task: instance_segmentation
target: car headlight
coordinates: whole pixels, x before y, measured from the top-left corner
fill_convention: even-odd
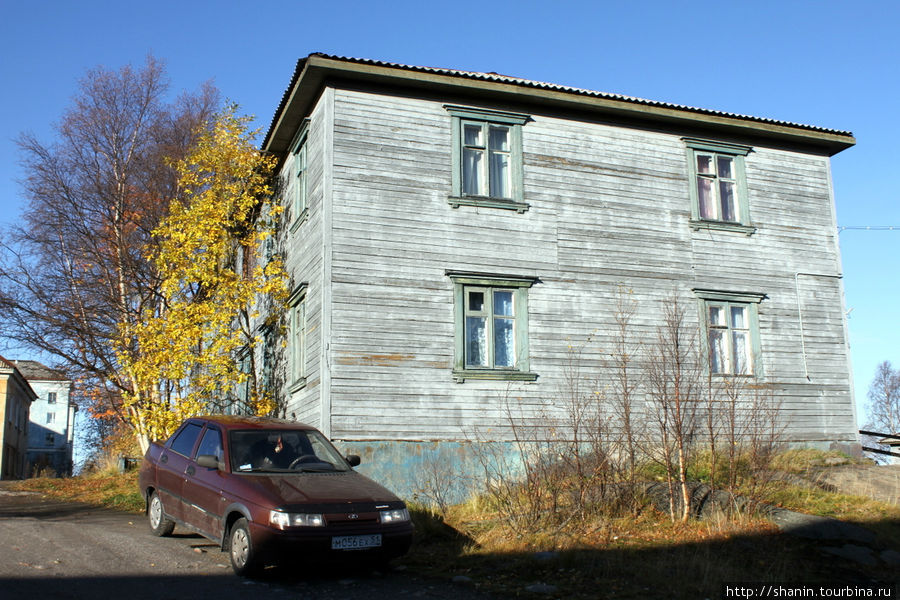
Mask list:
[[[408,511],[405,507],[401,509],[384,510],[380,512],[380,522],[383,524],[402,522],[410,520],[410,516]]]
[[[285,529],[289,527],[321,527],[326,525],[322,514],[306,513],[288,513],[274,510],[270,512],[270,524],[280,529]]]

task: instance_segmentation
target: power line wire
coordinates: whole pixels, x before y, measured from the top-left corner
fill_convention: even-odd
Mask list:
[[[882,231],[900,231],[900,226],[867,226],[838,226],[838,233],[842,232],[846,230],[859,230]]]

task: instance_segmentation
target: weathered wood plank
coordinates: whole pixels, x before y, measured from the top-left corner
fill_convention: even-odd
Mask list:
[[[295,279],[310,284],[311,368],[329,370],[332,435],[344,439],[460,439],[476,425],[509,435],[502,399],[507,394],[528,423],[539,424],[546,414],[559,414],[560,387],[571,356],[567,346],[593,336],[581,359],[593,379],[610,380],[608,355],[615,339],[616,288],[631,289],[639,304],[630,333],[645,345],[655,339],[663,302],[675,295],[686,308],[689,326],[700,334],[700,309],[692,288],[761,293],[767,297],[758,305],[762,382],[776,390],[790,435],[797,440],[851,439],[854,429],[839,279],[802,279],[798,298],[797,272],[837,275],[838,266],[827,159],[782,149],[755,147],[746,159],[747,191],[754,234],[692,229],[684,135],[566,119],[537,113],[522,127],[525,213],[470,207],[451,208],[446,200],[451,191],[450,118],[442,101],[336,89],[332,123],[313,116],[309,141],[321,144],[323,127],[333,128],[332,164],[311,156],[310,221],[289,237],[289,266]],[[453,382],[453,286],[445,270],[520,274],[540,279],[528,292],[531,367],[540,375],[535,383],[511,385],[501,381]],[[330,339],[318,339],[320,306],[311,299],[323,285],[330,289]],[[309,386],[289,401],[289,411],[313,418],[319,386]],[[320,215],[325,172],[332,178],[331,224],[323,231]],[[329,281],[322,280],[322,246],[330,249]]]

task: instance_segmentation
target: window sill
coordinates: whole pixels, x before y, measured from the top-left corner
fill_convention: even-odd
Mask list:
[[[730,222],[702,220],[691,220],[689,223],[692,230],[696,231],[703,230],[713,230],[728,231],[742,234],[749,236],[757,231],[757,227]]]
[[[307,383],[307,379],[308,378],[304,377],[297,380],[292,384],[288,390],[291,394],[300,390],[306,387]]]
[[[290,228],[290,232],[293,233],[308,219],[308,208],[304,208],[292,224]]]
[[[526,203],[513,200],[475,196],[449,196],[448,202],[452,208],[458,208],[461,206],[469,206],[510,210],[514,210],[521,214],[529,209],[530,205]]]
[[[739,373],[712,373],[711,377],[724,380],[726,379],[739,380],[749,380],[756,379],[757,377],[756,373],[747,374]]]
[[[530,382],[535,382],[538,377],[537,373],[511,370],[502,370],[498,369],[494,370],[489,369],[479,370],[460,370],[454,369],[453,376],[457,383],[464,383],[467,379],[480,380],[519,381]]]

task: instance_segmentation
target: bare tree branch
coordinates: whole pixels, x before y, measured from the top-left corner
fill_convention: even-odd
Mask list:
[[[85,74],[70,107],[57,124],[55,140],[48,144],[25,132],[17,139],[25,175],[21,190],[29,202],[18,224],[0,238],[0,325],[6,338],[17,345],[51,355],[79,384],[103,393],[102,410],[117,410],[121,393],[131,386],[120,373],[119,360],[110,341],[121,334],[120,324],[133,324],[144,311],[153,311],[159,304],[158,274],[145,255],[153,233],[175,193],[176,180],[170,161],[180,159],[220,104],[217,90],[208,84],[169,103],[166,99],[169,89],[162,62],[149,56],[141,68],[127,66],[115,71],[97,67]],[[97,393],[81,393],[80,397],[97,398]]]

